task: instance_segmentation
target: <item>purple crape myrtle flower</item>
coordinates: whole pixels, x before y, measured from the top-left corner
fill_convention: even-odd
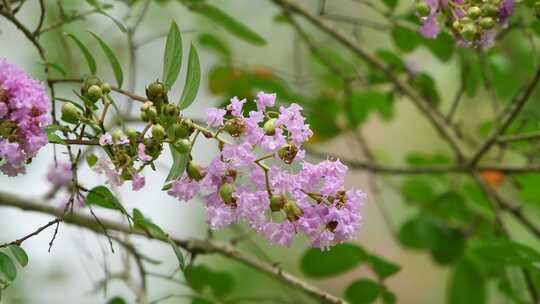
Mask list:
[[[132,174],[132,189],[133,191],[137,191],[141,189],[145,186],[145,177],[142,175],[137,173],[133,173],[135,174]]]
[[[143,143],[139,143],[138,147],[137,148],[137,155],[140,161],[144,162],[148,162],[152,160],[152,157],[146,154],[146,147]]]
[[[29,77],[22,69],[8,62],[4,59],[0,59],[0,165],[0,171],[9,176],[15,176],[25,172],[25,163],[35,156],[39,150],[48,142],[45,129],[50,122],[50,118],[48,114],[50,103],[44,87],[40,82]]]
[[[206,110],[207,118],[207,122],[210,127],[218,127],[222,126],[224,121],[224,117],[226,113],[226,110],[215,108],[210,108]]]
[[[221,131],[229,132],[233,139],[220,142],[219,151],[206,167],[195,166],[190,159],[186,172],[177,180],[173,182],[168,194],[182,201],[187,201],[200,193],[206,205],[207,219],[212,229],[221,229],[238,221],[243,221],[273,244],[285,246],[290,246],[298,234],[303,234],[309,238],[312,246],[324,249],[355,237],[361,222],[361,209],[366,197],[363,191],[345,188],[345,179],[348,168],[338,160],[329,160],[314,164],[304,161],[304,151],[301,147],[313,134],[301,112],[302,108],[294,103],[279,108],[279,112],[266,110],[275,106],[276,95],[262,92],[257,95],[256,103],[258,110],[252,111],[245,117],[242,111],[243,102],[235,97],[227,108],[228,114],[215,108],[207,110],[209,126],[217,128],[225,126]],[[242,127],[238,130],[227,131],[227,127],[235,123]]]
[[[62,187],[67,186],[70,182],[72,178],[72,163],[63,161],[59,161],[52,165],[51,165],[48,171],[47,176],[48,181],[52,183],[55,187]]]

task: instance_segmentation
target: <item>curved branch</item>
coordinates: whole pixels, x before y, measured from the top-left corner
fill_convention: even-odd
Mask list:
[[[346,304],[346,301],[328,293],[302,280],[283,270],[278,266],[261,261],[254,257],[243,254],[237,250],[231,245],[207,240],[170,238],[179,246],[192,253],[205,254],[218,254],[224,256],[267,274],[282,282],[296,287],[301,291],[325,303],[340,304]],[[57,217],[64,216],[63,221],[67,223],[87,229],[101,234],[105,233],[105,229],[152,239],[167,243],[168,239],[154,237],[140,230],[133,230],[129,227],[121,223],[104,219],[100,219],[101,225],[96,222],[92,217],[85,215],[72,213],[64,215],[63,209],[53,207],[42,202],[37,202],[19,197],[5,192],[0,192],[0,206],[12,207],[27,211],[33,211],[51,215]]]

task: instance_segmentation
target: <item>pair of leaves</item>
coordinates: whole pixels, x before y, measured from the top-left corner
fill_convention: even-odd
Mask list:
[[[97,41],[100,47],[105,54],[112,68],[118,87],[121,87],[123,83],[123,72],[119,61],[114,53],[110,47],[94,32],[88,31]],[[91,53],[81,40],[74,35],[70,33],[66,33],[66,37],[67,36],[72,39],[81,51],[88,65],[91,74],[95,75],[97,71],[97,66],[96,61]]]
[[[382,258],[369,253],[364,249],[357,245],[349,243],[344,243],[335,246],[328,251],[322,251],[318,249],[312,248],[306,251],[301,259],[300,266],[303,273],[308,276],[314,278],[325,278],[338,275],[353,269],[362,263],[366,261],[379,278],[384,279],[396,273],[400,270],[401,267]]]
[[[17,270],[15,265],[10,256],[0,251],[0,272],[10,281],[15,281],[17,274]],[[8,247],[11,253],[20,266],[25,267],[28,263],[28,257],[25,251],[19,246],[15,245],[12,245]]]
[[[171,88],[177,80],[182,64],[182,56],[183,52],[182,47],[182,40],[179,28],[175,22],[173,22],[168,32],[163,62],[163,69],[162,80],[167,88]],[[199,57],[195,48],[192,43],[189,54],[186,80],[180,100],[178,104],[181,110],[190,106],[194,101],[198,91],[200,84],[201,77]]]
[[[396,303],[396,298],[394,294],[388,291],[385,287],[380,285],[376,282],[370,279],[359,279],[348,286],[345,292],[345,298],[352,304],[359,304],[372,303],[380,297],[382,299],[382,303],[389,304]]]
[[[235,283],[232,276],[228,273],[211,269],[204,265],[197,265],[186,268],[185,275],[187,281],[193,289],[199,292],[209,292],[217,298],[222,298],[231,293],[234,287]]]

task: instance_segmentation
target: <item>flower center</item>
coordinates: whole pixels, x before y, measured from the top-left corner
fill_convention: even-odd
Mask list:
[[[4,88],[0,86],[0,102],[7,102],[8,100],[8,96],[7,92]]]

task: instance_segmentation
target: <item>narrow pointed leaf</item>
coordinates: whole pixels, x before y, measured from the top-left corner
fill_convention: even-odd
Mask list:
[[[7,279],[11,281],[15,280],[17,273],[16,267],[9,256],[1,252],[0,253],[0,273],[4,274],[4,275]]]
[[[185,267],[185,259],[180,249],[177,245],[173,240],[169,238],[168,240],[170,244],[173,249],[179,263],[179,266],[182,271],[184,271]]]
[[[168,145],[171,152],[173,160],[173,164],[168,175],[164,186],[162,190],[166,190],[170,188],[171,184],[169,183],[179,178],[183,173],[186,168],[188,160],[187,154],[182,154],[177,151],[176,150],[173,145]]]
[[[185,84],[181,98],[179,103],[179,107],[181,110],[186,108],[190,106],[194,101],[198,92],[201,78],[200,71],[200,64],[197,52],[195,46],[191,45],[189,56],[188,63],[187,75]]]
[[[88,31],[98,42],[100,46],[105,54],[113,70],[118,87],[121,87],[123,82],[123,75],[122,68],[116,56],[110,47],[96,34],[94,32]]]
[[[95,75],[97,71],[97,67],[96,62],[94,58],[90,52],[82,42],[74,35],[70,33],[66,33],[65,35],[72,39],[81,51],[83,54],[88,65],[91,75]]]
[[[179,74],[182,62],[182,43],[180,31],[176,23],[172,22],[168,33],[164,55],[163,70],[162,81],[169,89],[173,86]]]
[[[9,247],[9,248],[11,252],[15,258],[22,267],[25,267],[28,263],[28,256],[22,247],[15,245],[13,245]]]
[[[210,19],[231,33],[240,38],[252,44],[257,45],[265,45],[266,43],[265,39],[255,32],[250,29],[246,26],[216,7],[208,4],[201,4],[193,8],[194,11]]]

